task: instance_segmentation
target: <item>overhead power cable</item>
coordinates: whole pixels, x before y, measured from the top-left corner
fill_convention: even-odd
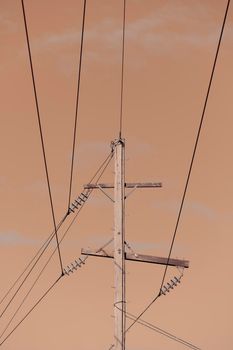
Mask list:
[[[201,350],[200,348],[196,346],[191,343],[184,340],[166,331],[161,328],[154,325],[146,321],[141,319],[142,320],[138,320],[138,323],[145,327],[146,327],[162,335],[187,347],[194,350]],[[126,317],[132,320],[136,320],[134,319],[138,318],[134,315],[128,312],[126,313]]]
[[[77,127],[78,115],[80,90],[81,74],[82,66],[83,48],[84,34],[85,24],[86,4],[86,0],[84,0],[83,5],[83,14],[82,21],[81,40],[80,46],[79,65],[78,72],[77,87],[76,102],[75,109],[74,128],[73,137],[72,156],[71,160],[70,181],[69,187],[68,204],[68,210],[69,210],[71,198],[72,188],[73,177],[73,173],[75,154],[76,139]]]
[[[123,113],[123,102],[124,84],[124,70],[125,52],[125,31],[126,13],[126,0],[123,0],[123,19],[122,38],[122,46],[121,65],[121,78],[120,97],[120,113],[119,132],[119,137],[120,139],[122,135],[122,131]]]
[[[55,286],[60,280],[63,276],[64,275],[60,275],[55,281],[46,291],[34,305],[21,320],[13,329],[3,340],[0,344],[1,347],[5,342],[16,330],[22,323],[31,313],[38,305],[47,295]]]
[[[32,58],[28,30],[27,22],[24,4],[24,0],[21,0],[25,30],[26,35],[27,45],[29,57],[31,73],[33,86],[35,100],[37,115],[40,137],[42,149],[44,163],[46,176],[48,190],[51,209],[52,218],[54,227],[57,246],[58,246],[58,241],[57,227],[55,217],[53,202],[50,183],[49,176],[48,168],[47,164],[45,148],[43,134],[42,126],[41,121],[39,105],[36,87]],[[63,269],[60,248],[58,247],[58,252],[60,264],[61,272],[63,275]]]
[[[36,266],[46,250],[51,242],[56,232],[52,232],[39,249],[35,255],[30,261],[24,269],[22,273],[21,273],[13,284],[1,299],[0,304],[4,303],[3,302],[10,293],[14,288],[26,272],[28,273],[26,275],[4,308],[0,315],[0,319],[2,317],[12,303],[19,292],[25,283]],[[111,151],[110,153],[101,164],[95,173],[90,180],[89,183],[93,181],[98,174],[100,174],[99,175],[96,181],[97,182],[100,178],[111,160],[113,156],[113,152]],[[63,218],[59,223],[57,227],[57,231],[59,230],[66,219],[68,215],[68,213],[66,213],[66,214]],[[75,218],[72,222],[71,225],[72,225],[77,216]],[[28,270],[31,265],[31,267],[29,271]],[[77,214],[80,212],[80,210],[79,210]]]
[[[1,299],[0,301],[0,305],[2,304],[7,297],[17,284],[23,276],[24,275],[35,260],[43,249],[45,247],[47,248],[49,244],[47,246],[47,243],[51,241],[52,237],[54,237],[55,232],[53,231],[44,242],[33,257],[32,258],[25,267],[23,271],[22,271],[14,282]],[[57,232],[64,222],[67,216],[67,213],[59,223],[57,227]]]
[[[30,264],[27,265],[28,268],[30,265],[31,267],[27,273],[14,293],[3,310],[0,314],[0,318],[3,316],[21,289],[28,278],[39,261],[44,253],[51,242],[54,236],[54,234],[53,234],[49,236],[49,237],[42,246],[37,253],[35,257],[31,260]],[[13,285],[7,293],[7,295],[9,294],[10,290],[14,289],[13,288],[19,280],[21,276],[25,273],[26,269],[21,274]],[[65,216],[57,228],[57,230],[60,228],[66,217],[67,216]],[[55,247],[59,248],[59,244]],[[35,262],[31,266],[31,264],[33,261]],[[5,296],[3,299],[5,299],[6,295]]]
[[[173,235],[166,265],[161,284],[161,289],[164,283],[169,264],[169,262],[173,248],[181,216],[186,196],[188,187],[190,180],[191,175],[195,158],[199,140],[205,115],[207,105],[214,75],[217,61],[220,47],[225,26],[227,16],[230,3],[231,0],[228,0],[222,24],[219,38],[212,68],[209,82],[206,95],[204,102],[203,108],[199,125],[196,138],[192,155],[190,164],[186,181],[179,211]]]
[[[184,191],[182,197],[177,219],[168,255],[167,261],[162,279],[159,293],[158,293],[146,307],[137,317],[128,328],[126,332],[133,326],[161,295],[161,290],[164,283],[168,268],[170,259],[174,244],[183,208],[192,171],[199,140],[205,115],[211,87],[216,67],[216,65],[222,40],[224,30],[226,21],[231,0],[228,0],[227,3],[223,20],[221,28],[218,42],[216,51],[209,81],[207,91],[205,98],[200,121],[195,142],[193,151],[189,168],[187,178],[185,184]]]
[[[44,271],[54,255],[58,248],[57,245],[45,263],[29,290],[24,297],[22,301],[8,322],[0,336],[1,339],[3,335],[4,335],[7,330],[14,319],[25,302],[33,289],[42,275]],[[88,183],[91,183],[98,174],[97,180],[96,178],[95,183],[99,181],[109,164],[112,159],[114,153],[111,150],[111,152],[103,162]],[[26,315],[13,329],[4,339],[0,345],[1,345],[7,340],[24,320],[35,308],[42,300],[47,293],[47,291],[45,294]],[[59,242],[59,246],[60,245],[66,236],[68,232],[72,226],[81,210],[82,210],[83,206],[79,208],[79,209],[75,216],[62,236],[62,237]],[[109,240],[102,248],[109,244],[110,242]],[[60,277],[64,276],[64,273],[60,276]],[[92,191],[91,189],[90,194]]]

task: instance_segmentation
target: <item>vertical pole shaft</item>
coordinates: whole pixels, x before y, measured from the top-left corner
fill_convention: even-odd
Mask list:
[[[124,214],[125,206],[125,144],[123,139],[119,139],[115,141],[115,173],[114,196],[115,200],[114,211],[114,261],[115,283],[114,309],[115,325],[115,346],[114,350],[125,350],[125,311],[126,307],[125,302],[125,231],[125,212]]]

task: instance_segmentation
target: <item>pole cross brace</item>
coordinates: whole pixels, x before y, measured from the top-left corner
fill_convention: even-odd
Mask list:
[[[188,268],[189,266],[189,261],[187,260],[178,259],[170,258],[168,262],[168,258],[164,257],[159,257],[147,255],[128,253],[127,251],[125,254],[125,260],[133,261],[138,262],[150,263],[164,265],[179,267]],[[81,254],[84,255],[109,258],[113,259],[114,257],[113,253],[104,251],[103,253],[102,251],[96,252],[95,250],[85,249],[81,249]]]
[[[125,188],[131,188],[131,189],[136,187],[137,188],[160,188],[162,187],[162,183],[161,182],[155,183],[147,182],[149,183],[125,183]],[[84,189],[112,189],[114,188],[114,184],[111,184],[102,183],[98,184],[86,184],[84,185]]]

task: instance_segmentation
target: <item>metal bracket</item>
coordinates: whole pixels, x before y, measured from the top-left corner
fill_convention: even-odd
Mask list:
[[[125,199],[127,199],[138,187],[138,185],[135,185],[132,190],[128,192],[129,193],[125,195]]]
[[[97,186],[106,197],[110,199],[114,204],[115,202],[109,194],[108,196],[108,193],[104,191],[102,187],[100,186],[102,185],[97,185]]]

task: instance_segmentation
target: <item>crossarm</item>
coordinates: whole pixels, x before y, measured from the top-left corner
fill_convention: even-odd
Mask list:
[[[185,260],[170,258],[168,262],[166,257],[159,257],[139,254],[125,253],[125,258],[126,260],[140,262],[157,264],[164,265],[174,266],[188,268],[189,266],[189,261]],[[82,249],[80,254],[86,255],[109,258],[114,258],[113,253],[104,251],[97,252],[93,250],[86,249]]]
[[[158,188],[162,187],[162,183],[160,182],[153,183],[149,182],[151,183],[125,183],[125,188]],[[111,184],[101,183],[99,184],[86,184],[84,185],[84,189],[99,189],[100,187],[103,189],[109,189],[114,188],[114,184]]]

